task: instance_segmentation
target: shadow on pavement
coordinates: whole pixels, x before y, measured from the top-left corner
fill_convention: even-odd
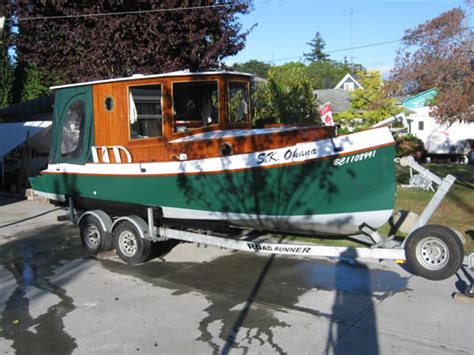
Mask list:
[[[378,354],[379,352],[375,312],[372,294],[372,287],[370,277],[370,271],[367,266],[361,263],[356,262],[353,266],[358,268],[359,282],[366,287],[368,292],[363,292],[359,294],[364,298],[361,302],[365,305],[360,311],[359,315],[349,323],[333,321],[343,318],[349,307],[353,306],[353,297],[350,292],[343,289],[337,289],[332,310],[332,320],[328,332],[325,354],[348,354],[348,352],[366,354]],[[352,331],[357,324],[362,318],[364,321],[364,335],[363,348],[355,347],[353,343],[347,347],[347,342],[342,342],[343,337]],[[343,284],[347,282],[347,273],[344,258],[351,257],[354,253],[351,249],[341,255],[342,259],[337,263],[335,276],[336,284]]]
[[[3,206],[4,206],[17,202],[27,199],[23,196],[14,194],[9,194],[1,193],[0,191],[0,207]]]
[[[57,208],[55,208],[42,213],[37,214],[29,217],[25,218],[12,222],[2,225],[0,225],[0,229],[3,228],[9,227],[27,221],[43,216],[53,212],[62,209],[59,207]]]

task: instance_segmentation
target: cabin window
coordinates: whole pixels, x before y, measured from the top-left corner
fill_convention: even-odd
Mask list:
[[[137,139],[154,137],[158,137],[162,136],[162,94],[161,85],[148,85],[144,86],[129,87],[129,111],[130,137],[133,139]]]
[[[111,111],[113,110],[114,106],[114,102],[113,97],[109,96],[105,98],[104,103],[106,110],[110,112]]]
[[[61,152],[62,157],[73,159],[80,156],[82,152],[82,144],[84,132],[85,120],[85,103],[81,100],[77,100],[70,105],[67,110],[63,122],[60,153]]]
[[[424,130],[424,123],[423,121],[419,121],[418,124],[418,130],[420,131]]]
[[[173,83],[173,103],[174,125],[174,132],[184,132],[193,129],[209,126],[218,123],[218,85],[217,81],[210,81],[206,82],[197,82]]]
[[[249,115],[249,101],[248,84],[245,82],[229,82],[229,118],[230,122],[247,122]]]

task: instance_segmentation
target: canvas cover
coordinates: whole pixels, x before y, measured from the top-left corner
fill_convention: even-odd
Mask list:
[[[92,86],[80,86],[78,87],[72,87],[57,89],[55,96],[55,104],[53,116],[53,122],[52,143],[50,153],[50,163],[61,163],[84,164],[89,161],[93,161],[90,147],[94,144],[93,115]],[[61,150],[68,142],[70,132],[66,126],[68,125],[68,117],[70,110],[76,106],[81,100],[84,104],[84,120],[80,128],[80,139],[79,143],[81,146],[80,154],[76,156],[65,155]]]
[[[48,130],[52,122],[48,121],[33,121],[31,122],[5,123],[0,124],[0,157],[4,156],[17,147],[22,144],[28,139],[30,139],[46,130]]]

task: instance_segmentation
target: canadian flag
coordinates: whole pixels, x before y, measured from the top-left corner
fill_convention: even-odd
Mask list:
[[[329,126],[334,126],[334,123],[332,115],[330,102],[328,102],[318,108],[320,113],[321,119],[324,125]]]

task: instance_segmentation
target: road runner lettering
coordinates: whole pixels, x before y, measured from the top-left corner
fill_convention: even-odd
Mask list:
[[[309,253],[311,248],[307,247],[285,246],[274,246],[266,244],[257,244],[247,243],[249,250],[256,251],[268,252],[277,253],[303,254],[307,254]]]
[[[336,166],[341,166],[347,164],[364,160],[373,158],[376,154],[376,150],[372,150],[372,151],[356,154],[339,158],[335,159],[333,163]]]

